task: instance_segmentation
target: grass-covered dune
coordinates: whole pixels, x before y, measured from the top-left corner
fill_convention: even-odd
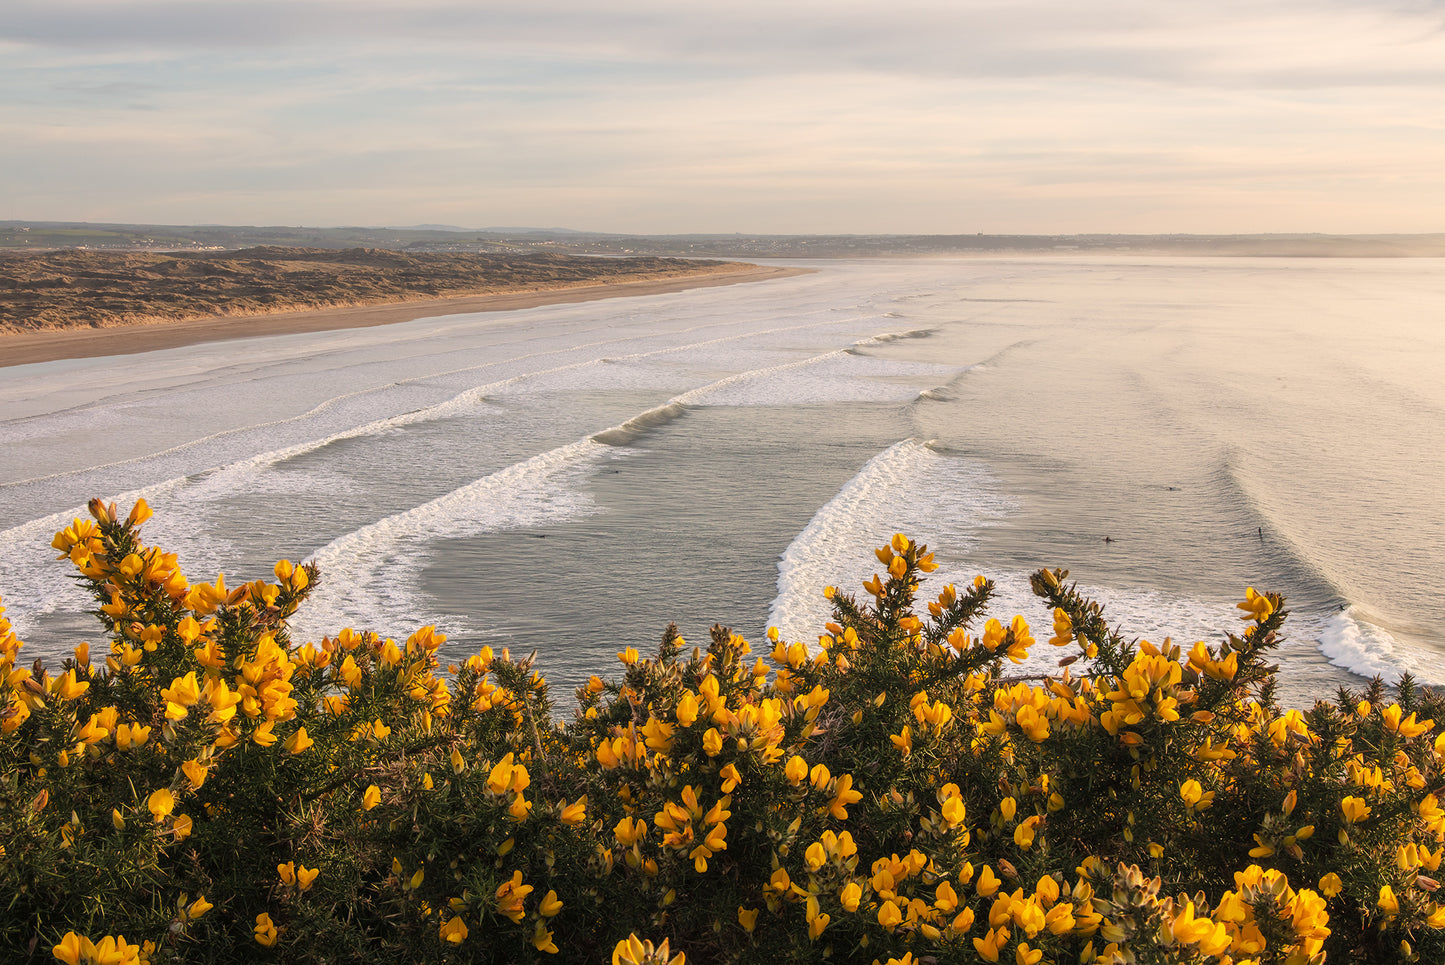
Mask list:
[[[214,317],[253,317],[276,312],[354,306],[475,295],[557,290],[565,288],[735,272],[751,267],[740,263],[649,257],[595,258],[541,252],[520,254],[412,253],[363,248],[342,250],[265,246],[224,252],[105,252],[70,249],[0,255],[0,334],[131,325]]]
[[[324,574],[282,560],[269,583],[192,582],[173,555],[142,543],[143,502],[126,514],[98,501],[53,543],[94,595],[105,641],[51,668],[27,666],[16,634],[0,620],[0,943],[12,960],[82,962],[942,962],[1276,962],[1438,962],[1445,958],[1445,908],[1435,899],[1443,842],[1441,700],[1403,680],[1392,703],[1379,686],[1299,712],[1275,704],[1270,656],[1287,619],[1281,597],[1246,590],[1239,625],[1189,647],[1127,639],[1055,569],[1034,574],[1033,589],[1054,609],[1050,639],[1038,642],[1024,620],[988,618],[991,582],[931,587],[932,554],[902,534],[877,551],[879,571],[856,595],[828,587],[834,615],[814,645],[771,638],[758,649],[720,626],[697,648],[667,630],[654,657],[626,649],[559,710],[530,660],[487,650],[441,667],[445,638],[429,627],[395,639],[349,628],[314,642],[292,639],[286,623]],[[1050,680],[1009,676],[1010,660],[1035,647],[1058,647],[1060,672]]]

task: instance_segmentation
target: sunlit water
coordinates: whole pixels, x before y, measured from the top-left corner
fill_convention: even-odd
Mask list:
[[[987,574],[1001,585],[995,615],[1023,613],[1045,638],[1050,620],[1026,589],[1029,571],[1063,565],[1129,635],[1215,640],[1234,626],[1245,585],[1285,593],[1293,617],[1281,657],[1284,699],[1301,705],[1377,674],[1445,684],[1445,644],[1432,577],[1445,571],[1445,380],[1445,265],[1437,260],[1183,259],[1121,257],[817,262],[815,275],[682,293],[422,320],[380,328],[235,341],[141,355],[0,368],[0,595],[31,656],[56,656],[99,631],[48,540],[97,494],[126,503],[143,494],[157,511],[146,538],[177,551],[191,579],[255,580],[278,558],[318,560],[325,582],[294,625],[309,638],[350,625],[400,635],[429,622],[446,631],[453,660],[484,645],[534,651],[561,699],[591,672],[610,673],[623,646],[650,649],[670,620],[700,644],[715,621],[757,639],[774,624],[790,639],[814,640],[827,616],[823,585],[855,588],[877,568],[870,550],[900,529],[931,544],[943,565],[932,584]],[[1046,670],[1059,655],[1041,643],[1029,669]]]

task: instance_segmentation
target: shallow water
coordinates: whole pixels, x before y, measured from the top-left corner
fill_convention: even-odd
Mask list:
[[[932,544],[944,565],[934,583],[988,574],[1001,584],[995,614],[1023,613],[1044,637],[1049,620],[1026,590],[1028,571],[1064,565],[1129,633],[1191,642],[1239,625],[1233,606],[1248,585],[1285,593],[1293,616],[1282,657],[1286,700],[1301,704],[1377,673],[1445,683],[1445,647],[1427,577],[1445,564],[1445,519],[1436,507],[1445,454],[1445,273],[1439,260],[1186,259],[1121,257],[820,262],[816,274],[726,288],[410,322],[382,328],[245,340],[140,355],[0,368],[0,594],[29,652],[54,656],[97,630],[47,542],[94,495],[153,503],[147,538],[178,551],[191,579],[257,579],[280,557],[319,560],[326,580],[295,626],[312,637],[351,624],[399,636],[432,621],[448,633],[453,657],[487,644],[531,651],[563,695],[629,645],[650,649],[670,620],[699,644],[716,621],[756,639],[772,624],[791,639],[814,639],[827,615],[822,586],[855,587],[876,569],[870,550],[900,528]]]

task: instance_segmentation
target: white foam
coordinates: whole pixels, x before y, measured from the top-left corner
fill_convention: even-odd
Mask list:
[[[1031,591],[1028,572],[968,568],[958,559],[976,542],[979,528],[999,524],[1014,508],[985,468],[973,461],[937,452],[910,438],[875,456],[812,520],[785,551],[779,563],[778,594],[770,608],[769,625],[778,627],[785,639],[813,642],[832,615],[822,589],[829,584],[868,603],[862,583],[881,570],[872,552],[899,531],[931,546],[941,566],[925,578],[919,594],[919,610],[949,582],[964,589],[980,574],[994,581],[995,589],[987,614],[1006,623],[1016,615],[1024,616],[1038,642],[1022,665],[1007,664],[1008,674],[1057,674],[1059,658],[1077,653],[1076,649],[1059,650],[1045,643],[1052,634],[1051,610]],[[1080,592],[1103,605],[1105,618],[1128,639],[1143,638],[1160,645],[1167,637],[1187,648],[1198,639],[1214,645],[1241,625],[1233,603],[1173,595],[1150,589],[1080,586]]]
[[[221,471],[233,476],[250,473],[345,440],[375,436],[396,428],[455,417],[474,410],[490,396],[501,396],[534,386],[541,390],[555,386],[558,377],[569,379],[565,384],[575,387],[577,372],[588,369],[611,376],[611,364],[620,361],[639,361],[691,350],[701,346],[718,346],[759,335],[813,328],[817,323],[723,336],[701,342],[605,358],[591,358],[521,373],[481,385],[468,387],[443,401],[400,414],[378,419],[319,438],[262,453],[227,465]],[[646,380],[628,378],[627,385],[644,385]]]
[[[857,390],[858,368],[888,375],[936,374],[942,367],[880,361],[838,350],[813,357],[740,373],[679,395],[632,421],[494,473],[436,499],[338,538],[318,551],[315,558],[328,578],[295,623],[298,633],[316,635],[348,625],[376,626],[436,619],[435,602],[420,603],[415,594],[428,541],[544,524],[588,514],[592,505],[577,484],[601,460],[620,453],[616,447],[598,444],[597,439],[622,438],[635,428],[632,423],[681,405],[799,403],[796,372],[822,368],[816,380],[833,387],[827,401],[848,398],[912,398],[918,390],[882,382],[872,389]],[[338,435],[367,434],[478,402],[482,394],[503,395],[509,385],[498,383],[465,392],[445,404]],[[555,376],[585,367],[643,360],[698,347],[694,345],[572,364],[508,380],[508,384]],[[235,468],[248,469],[275,456],[270,453]],[[879,480],[898,467],[879,467],[873,475]],[[916,443],[923,460],[939,458]],[[731,335],[708,343],[716,346],[736,340]],[[923,477],[920,488],[937,491]]]
[[[182,552],[184,563],[210,565],[224,548],[215,534],[202,534],[189,525],[199,516],[204,516],[204,503],[257,488],[267,469],[294,458],[345,440],[378,436],[390,430],[426,421],[439,420],[469,411],[485,403],[485,395],[529,376],[519,376],[499,382],[467,389],[442,402],[405,413],[390,416],[320,437],[239,459],[197,476],[181,475],[112,497],[118,503],[133,503],[138,496],[153,502],[154,497],[187,487],[186,509],[179,506],[167,513],[163,527],[174,540],[166,545]],[[87,513],[83,505],[43,517],[0,532],[6,550],[0,550],[0,573],[13,588],[19,571],[24,569],[23,561],[11,560],[15,546],[27,553],[38,545],[48,545],[51,534]],[[34,599],[41,612],[50,612],[55,608],[45,601],[52,596],[21,576],[22,592],[38,591]],[[186,549],[206,547],[206,559],[186,555]],[[569,370],[596,362],[586,362],[561,367]],[[63,593],[64,600],[75,599],[73,594]]]
[[[1199,639],[1214,647],[1228,634],[1242,629],[1238,610],[1232,603],[1169,595],[1152,589],[1099,587],[1079,584],[1079,593],[1101,604],[1107,624],[1129,640],[1144,639],[1161,646],[1167,639],[1187,650]],[[1028,572],[971,568],[945,563],[923,579],[916,609],[925,614],[927,603],[949,582],[963,591],[979,574],[992,580],[995,588],[985,615],[970,630],[975,636],[982,632],[984,619],[997,618],[1006,625],[1018,614],[1027,622],[1037,643],[1021,663],[1005,662],[1004,675],[1059,675],[1058,660],[1078,654],[1077,647],[1055,648],[1046,642],[1052,635],[1052,613],[1047,604],[1032,592]],[[792,586],[775,601],[769,624],[778,626],[785,638],[813,642],[832,612],[821,591],[826,582],[867,604],[872,602],[860,585],[880,569],[871,552],[892,534],[871,526],[871,540],[861,540],[852,553],[852,559],[825,566],[811,560],[806,566],[790,565],[791,572],[807,574],[802,585]],[[940,556],[952,546],[925,540]],[[1072,666],[1076,674],[1088,667],[1083,659]],[[796,541],[786,556],[803,553]]]
[[[741,372],[679,396],[674,401],[689,405],[728,406],[751,406],[817,404],[841,402],[879,402],[910,401],[918,396],[917,382],[951,378],[961,370],[957,367],[927,363],[889,360],[841,349],[810,357]],[[895,338],[905,338],[907,334],[893,335],[885,334],[854,342],[855,347],[883,343]]]
[[[1167,639],[1187,652],[1197,640],[1216,647],[1228,633],[1241,631],[1240,611],[1229,602],[1207,600],[1138,587],[1105,587],[1082,584],[1077,587],[1082,595],[1101,604],[1106,622],[1127,640],[1141,639],[1162,646]],[[997,584],[989,614],[1007,622],[1016,614],[1024,616],[1037,642],[1026,661],[1017,666],[1019,674],[1058,674],[1058,659],[1078,653],[1077,647],[1055,648],[1046,642],[1052,635],[1052,613],[1047,604],[1032,592],[1028,572],[985,573]],[[1085,660],[1073,666],[1076,673],[1088,664]]]
[[[435,499],[345,535],[318,550],[314,557],[326,576],[321,588],[293,623],[298,634],[315,636],[347,626],[394,626],[438,619],[435,601],[419,601],[416,590],[430,540],[547,524],[588,514],[593,508],[579,483],[601,461],[627,452],[595,440],[624,437],[650,417],[676,406],[713,399],[715,393],[747,384],[755,390],[732,398],[758,399],[757,386],[777,384],[779,376],[832,359],[845,363],[859,358],[841,350],[820,356],[732,376],[675,397],[670,402],[623,424],[489,475]],[[364,435],[480,400],[480,393],[502,394],[506,386],[495,384],[466,392],[446,404],[353,431]],[[275,452],[227,468],[226,474],[243,473],[275,460]],[[594,360],[547,371],[547,376],[589,365],[601,365],[612,360]],[[672,351],[665,350],[618,358],[629,361]],[[230,482],[219,487],[228,491],[237,487]]]
[[[455,416],[485,403],[485,396],[535,375],[599,364],[594,359],[466,389],[445,401],[234,461],[196,476],[180,475],[106,498],[120,505],[132,505],[141,496],[154,505],[162,497],[185,489],[185,499],[152,507],[162,511],[148,527],[146,540],[178,553],[187,576],[216,571],[229,559],[229,541],[205,525],[206,504],[240,493],[263,491],[268,468],[344,440],[379,436],[391,430],[413,424]],[[87,515],[85,506],[77,506],[0,531],[0,595],[15,602],[9,605],[12,621],[20,631],[30,615],[82,610],[90,605],[86,594],[54,568],[37,566],[37,553],[42,560],[54,532]]]
[[[597,443],[589,438],[546,452],[476,480],[442,496],[339,537],[313,554],[324,577],[319,589],[292,622],[298,638],[316,638],[347,626],[394,630],[430,623],[447,624],[447,615],[439,612],[435,601],[421,599],[417,590],[429,547],[433,541],[559,522],[592,513],[593,504],[580,485],[583,478],[602,462],[624,451]]]
[[[975,541],[977,528],[994,524],[1011,512],[1012,504],[997,491],[992,477],[980,465],[961,458],[941,455],[920,441],[908,438],[874,457],[820,510],[784,552],[779,562],[778,593],[770,609],[769,623],[790,639],[814,640],[832,613],[821,591],[828,584],[853,592],[879,568],[872,551],[900,531],[937,549],[962,550]]]
[[[534,369],[524,364],[543,358],[636,341],[642,336],[630,335],[521,354],[507,359],[426,374],[338,395],[294,416],[224,429],[141,456],[129,456],[86,467],[28,474],[0,485],[0,490],[45,484],[62,477],[97,477],[92,490],[116,489],[112,469],[171,473],[162,485],[205,468],[206,450],[227,448],[210,456],[228,477],[240,480],[249,473],[251,479],[263,469],[341,441],[377,435],[396,428],[463,415],[491,396],[579,387],[640,388],[657,385],[656,371],[612,365],[616,362],[643,363],[719,348],[743,341],[792,334],[839,325],[837,319],[756,329],[604,358],[592,353],[581,359]],[[130,409],[150,409],[156,401],[148,399],[95,404],[10,423],[0,422],[0,437],[9,432],[16,441],[64,435],[70,425],[90,430]],[[333,418],[330,432],[281,446],[271,445],[264,451],[236,459],[236,452],[251,435],[264,433],[296,435],[322,416],[354,414],[357,402],[368,397],[375,400],[371,409],[392,405],[391,411],[358,425],[337,426]],[[452,377],[496,369],[500,374],[511,372],[482,385],[467,384],[446,399],[396,414],[396,396],[399,391],[421,391],[420,382],[440,383]],[[715,327],[704,324],[675,334],[683,335]],[[577,378],[586,369],[594,374],[588,379]]]
[[[394,384],[349,392],[322,401],[305,412],[289,417],[227,428],[148,453],[75,469],[54,472],[4,483],[2,488],[43,483],[65,477],[96,473],[141,464],[153,465],[165,460],[224,442],[246,433],[262,433],[314,420],[337,412],[345,406],[353,406],[361,399],[383,393],[394,393],[399,386]],[[44,420],[32,419],[20,425],[9,425],[10,438],[0,437],[0,443],[11,444],[35,438],[53,437],[70,430],[65,421],[67,415],[72,415],[77,425],[94,430],[96,412],[77,409],[73,414],[64,414]],[[128,403],[108,408],[107,413],[134,405]]]
[[[1407,671],[1423,685],[1445,687],[1445,671],[1428,652],[1415,650],[1383,629],[1360,618],[1354,607],[1322,616],[1296,611],[1289,618],[1276,657],[1299,672],[1301,678],[1280,677],[1280,696],[1287,706],[1306,707],[1338,685],[1359,686],[1330,676],[1317,654],[1323,653],[1330,664],[1366,679],[1377,675],[1392,685]],[[849,559],[808,558],[826,545],[807,531],[790,547],[779,570],[790,575],[779,580],[780,594],[773,606],[769,623],[779,627],[785,638],[813,642],[832,612],[821,587],[830,583],[868,604],[861,583],[882,568],[874,564],[872,551],[891,535],[885,525],[858,526],[835,543],[851,546]],[[1239,633],[1246,627],[1234,602],[1202,599],[1138,587],[1102,587],[1080,583],[1079,593],[1101,604],[1108,625],[1129,640],[1142,639],[1161,645],[1168,639],[1187,651],[1196,640],[1217,647],[1230,632]],[[1060,658],[1077,653],[1077,648],[1056,649],[1045,642],[1052,634],[1052,615],[1046,604],[1031,591],[1028,572],[975,570],[945,563],[924,579],[919,596],[919,610],[948,582],[963,589],[979,574],[994,580],[995,590],[985,617],[996,617],[1006,624],[1017,614],[1026,619],[1037,642],[1022,664],[1005,663],[1005,675],[1058,675]],[[941,556],[951,548],[941,542],[930,545]],[[1073,664],[1074,674],[1087,669],[1087,660]],[[974,635],[982,631],[982,621],[971,629]]]
[[[93,602],[85,591],[71,579],[75,572],[69,562],[56,560],[51,541],[55,533],[71,525],[74,520],[90,518],[86,506],[77,506],[69,510],[55,513],[0,531],[0,595],[5,599],[9,617],[21,638],[25,638],[29,617],[65,611],[79,612],[90,608]],[[117,495],[106,501],[115,503],[120,511],[125,512],[141,497],[153,503],[179,487],[185,479],[175,479]],[[146,532],[148,544],[154,535],[153,527]]]
[[[254,495],[275,489],[267,470],[298,457],[346,440],[377,437],[401,427],[468,414],[486,403],[486,397],[580,385],[577,375],[590,369],[600,382],[616,381],[618,373],[648,363],[727,347],[752,338],[786,336],[841,324],[837,319],[745,331],[608,358],[591,357],[509,375],[483,385],[468,386],[441,401],[239,458],[193,474],[176,457],[222,443],[248,432],[299,426],[366,398],[377,399],[381,388],[397,388],[397,384],[349,393],[321,402],[299,416],[224,430],[141,457],[56,475],[99,474],[130,467],[182,469],[170,478],[106,497],[124,506],[145,497],[159,513],[146,531],[146,540],[179,553],[187,574],[194,578],[236,565],[229,540],[206,524],[209,505],[244,493]],[[543,489],[532,497],[523,495],[524,485],[509,489],[512,482],[532,471],[558,482],[560,467],[554,461],[565,446],[340,539],[330,546],[357,545],[355,541],[410,532],[412,543],[426,533],[446,529],[441,523],[444,513],[456,511],[455,525],[477,532],[506,527],[509,513],[517,526],[578,508],[577,497]],[[86,609],[91,603],[66,575],[64,564],[44,565],[52,534],[87,513],[83,504],[0,531],[0,586],[18,630],[23,629],[28,616]],[[744,374],[739,381],[753,386],[756,405],[758,386],[777,386],[781,374],[831,358],[846,366],[863,360],[841,351]],[[474,495],[482,502],[492,490],[512,494],[500,498],[492,522],[480,521],[467,505]],[[697,399],[719,389],[742,388],[726,378],[697,390]],[[620,380],[635,387],[650,383],[636,370]],[[333,588],[343,581],[334,560],[328,567]],[[608,450],[588,440],[579,449],[598,455]],[[349,618],[375,617],[374,607],[363,606]],[[452,371],[463,372],[497,368],[490,363]],[[845,383],[853,373],[835,372],[830,378]],[[541,352],[509,360],[507,364],[554,353]],[[95,417],[93,410],[70,413],[71,417]],[[606,339],[587,348],[631,339]],[[122,409],[135,404],[121,402],[105,408]],[[97,489],[106,489],[104,478],[96,478]],[[401,586],[394,573],[388,584]]]
[[[1366,678],[1379,676],[1388,684],[1395,684],[1406,671],[1424,685],[1445,686],[1445,670],[1436,658],[1417,652],[1384,629],[1363,619],[1357,609],[1351,606],[1325,619],[1318,631],[1319,649],[1333,664]]]
[[[918,329],[914,330],[882,333],[856,342],[855,345],[859,347],[882,345],[895,341],[930,337],[934,332],[929,329]],[[903,317],[889,311],[884,317],[894,318]]]

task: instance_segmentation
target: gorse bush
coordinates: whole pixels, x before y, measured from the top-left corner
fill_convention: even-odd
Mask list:
[[[144,502],[124,517],[98,501],[54,542],[93,594],[109,643],[102,654],[80,645],[58,670],[21,666],[18,639],[0,618],[0,944],[10,960],[93,962],[751,962],[1315,962],[1445,961],[1445,914],[1434,877],[1445,849],[1439,698],[1403,680],[1390,703],[1380,684],[1303,712],[1277,706],[1269,657],[1286,616],[1280,597],[1247,591],[1241,631],[1189,649],[1126,639],[1055,570],[1034,574],[1033,589],[1053,610],[1052,644],[1064,650],[1056,678],[1009,678],[1007,668],[1037,644],[1024,620],[985,619],[993,584],[984,579],[918,598],[933,556],[901,534],[877,551],[882,571],[856,596],[828,588],[834,615],[815,647],[770,636],[766,661],[731,631],[715,626],[705,649],[688,646],[670,627],[652,658],[625,649],[619,678],[592,677],[561,724],[532,661],[485,650],[440,672],[442,635],[427,627],[402,642],[348,629],[315,643],[292,640],[286,623],[320,578],[314,567],[277,563],[274,582],[190,584],[173,556],[140,542]]]

